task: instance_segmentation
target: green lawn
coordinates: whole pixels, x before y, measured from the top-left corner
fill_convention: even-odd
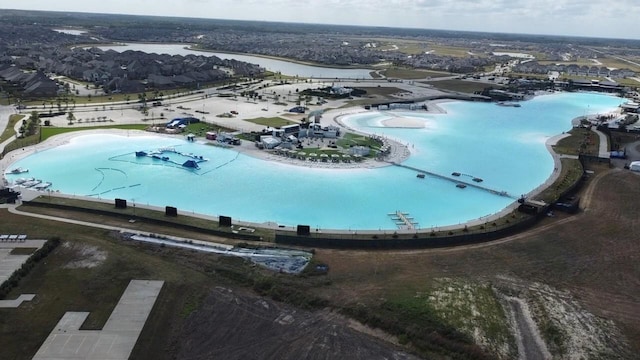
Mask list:
[[[366,91],[366,95],[373,95],[388,96],[393,94],[406,92],[406,91],[396,87],[378,86],[380,87],[359,87],[357,88]]]
[[[476,82],[461,80],[457,80],[445,80],[439,81],[425,82],[439,89],[459,92],[468,93],[474,93],[482,90],[490,86],[494,88],[501,88],[501,86],[494,84],[488,84],[480,82]]]
[[[193,123],[188,125],[185,129],[184,133],[193,133],[194,135],[203,137],[206,136],[206,132],[212,131],[215,132],[222,132],[220,131],[228,132],[232,132],[236,130],[228,128],[203,122]]]
[[[468,48],[465,48],[453,46],[443,45],[432,43],[429,44],[427,49],[434,52],[435,54],[443,56],[462,57],[470,57],[469,52],[472,51]],[[485,56],[487,55],[481,54],[476,55],[479,56]]]
[[[345,133],[342,138],[337,141],[337,145],[343,148],[348,148],[353,145],[356,146],[367,146],[373,148],[377,148],[381,145],[378,142],[366,136],[350,133]]]
[[[9,119],[9,123],[0,136],[0,143],[1,143],[8,139],[12,136],[16,135],[14,128],[17,122],[22,120],[27,115],[12,114],[14,115],[10,115]]]
[[[557,201],[560,195],[571,187],[580,180],[584,172],[582,165],[579,160],[575,159],[563,158],[561,161],[562,167],[560,175],[556,181],[549,187],[544,190],[539,194],[535,196],[535,200],[541,200],[550,203]]]
[[[559,154],[574,155],[582,154],[597,155],[599,150],[599,138],[595,133],[588,129],[582,128],[574,128],[568,132],[572,135],[562,139],[553,147],[555,152]]]
[[[247,119],[246,121],[261,125],[277,128],[288,125],[295,124],[297,123],[280,117],[272,117],[268,118],[264,117],[259,117],[261,118]]]
[[[404,68],[394,68],[396,67],[387,69],[382,73],[388,78],[411,79],[424,79],[430,77],[434,78],[441,77],[450,76],[451,74],[447,72],[438,72],[425,70]]]

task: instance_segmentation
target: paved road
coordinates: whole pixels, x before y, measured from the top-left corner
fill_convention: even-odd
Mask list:
[[[0,133],[2,133],[9,123],[9,119],[10,115],[14,114],[15,110],[13,106],[0,106]],[[1,153],[6,145],[15,139],[15,136],[1,143],[0,144],[0,153]]]
[[[596,133],[599,137],[599,157],[604,158],[609,158],[611,153],[607,150],[609,149],[608,139],[606,135],[600,131],[592,127],[592,131]]]
[[[546,347],[538,332],[537,326],[531,317],[525,304],[520,298],[509,298],[507,299],[515,320],[516,326],[517,342],[520,360],[547,360],[552,358]]]

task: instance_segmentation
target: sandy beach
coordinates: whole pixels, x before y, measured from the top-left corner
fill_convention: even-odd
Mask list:
[[[301,82],[292,84],[277,85],[260,91],[263,97],[262,101],[248,100],[242,97],[218,97],[213,94],[213,89],[201,93],[163,100],[162,106],[150,107],[146,115],[137,109],[140,105],[134,102],[113,104],[78,104],[73,110],[75,119],[71,124],[65,115],[46,118],[53,127],[83,127],[130,124],[147,124],[151,126],[161,126],[177,117],[195,117],[206,123],[234,129],[244,132],[260,132],[266,127],[249,121],[247,119],[279,117],[299,123],[306,115],[290,113],[289,109],[296,105],[290,101],[296,98],[296,93],[305,89],[332,86],[330,82]],[[233,148],[238,151],[254,157],[270,161],[277,161],[297,166],[331,168],[368,168],[388,166],[387,162],[369,159],[359,162],[332,162],[308,161],[283,157],[272,152],[257,149],[252,142],[243,141],[243,145]],[[135,131],[129,130],[102,129],[62,134],[37,145],[16,150],[6,155],[0,162],[0,167],[3,173],[9,169],[12,163],[34,152],[62,144],[72,137],[91,132],[134,135]],[[346,100],[330,100],[322,106],[307,104],[311,111],[328,109],[322,116],[320,122],[322,126],[332,125],[341,127],[345,131],[368,135],[346,126],[339,120],[340,117],[368,111],[362,107],[342,108]],[[384,139],[390,150],[387,161],[401,162],[410,156],[409,148],[396,139]],[[383,126],[390,127],[419,128],[424,127],[424,123],[418,119],[413,119],[395,115],[390,111],[391,119],[383,121]],[[440,114],[445,112],[437,105],[444,100],[428,101],[428,113]],[[33,111],[44,113],[52,110],[46,107],[37,106],[22,111],[25,115]],[[15,111],[14,107],[4,106],[0,109],[6,117]],[[184,134],[177,135],[143,132],[144,135],[168,136],[182,138]],[[288,102],[286,106],[273,104],[275,97]],[[238,114],[228,117],[220,117],[221,114],[229,114],[233,112]],[[340,86],[363,85],[357,84],[341,83]],[[206,142],[205,138],[198,138],[197,141]],[[419,88],[420,92],[428,90]]]

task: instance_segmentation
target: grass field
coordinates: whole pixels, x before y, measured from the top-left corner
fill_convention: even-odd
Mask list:
[[[595,62],[594,62],[589,59],[580,58],[573,61],[538,61],[541,65],[554,65],[552,64],[570,65],[589,66],[589,67],[593,66],[597,66]]]
[[[481,91],[490,86],[494,88],[501,88],[501,86],[493,84],[488,84],[479,82],[475,82],[462,80],[441,80],[437,81],[424,82],[433,86],[438,89],[445,90],[460,92],[465,93],[473,93]]]
[[[591,155],[597,155],[599,151],[599,137],[594,132],[589,129],[583,128],[574,128],[568,132],[572,135],[562,139],[553,147],[555,152],[559,154],[573,155],[577,155],[581,153]]]
[[[387,78],[410,79],[424,79],[429,77],[433,78],[449,76],[452,74],[445,72],[440,72],[424,70],[410,68],[400,68],[394,67],[386,69],[383,73]]]
[[[12,298],[24,292],[36,293],[38,300],[16,309],[0,309],[0,344],[4,359],[30,359],[57,322],[66,311],[91,311],[89,316],[82,329],[101,329],[128,283],[132,279],[163,279],[167,282],[156,305],[161,308],[171,304],[173,310],[165,316],[155,316],[150,319],[149,328],[153,330],[155,322],[164,322],[180,309],[185,298],[193,291],[203,291],[206,280],[205,276],[181,265],[152,254],[146,254],[118,244],[107,235],[105,231],[60,224],[54,225],[22,217],[15,217],[2,213],[3,219],[12,219],[12,229],[30,233],[31,238],[40,235],[49,236],[53,233],[64,235],[63,239],[73,240],[58,247],[44,261],[39,263],[8,297]],[[73,266],[80,260],[85,260],[86,266]],[[54,231],[38,231],[49,227],[56,227]],[[154,347],[145,350],[153,353]],[[147,343],[155,340],[147,337]],[[167,345],[157,344],[163,349]]]
[[[64,210],[75,219],[86,221],[90,221],[96,216],[82,209],[97,210],[114,214],[114,217],[106,217],[102,220],[104,224],[112,226],[122,226],[137,230],[151,232],[157,231],[165,234],[177,236],[187,231],[191,237],[204,240],[227,243],[234,243],[229,239],[219,236],[179,229],[171,224],[178,224],[204,230],[213,229],[218,231],[231,233],[232,229],[218,226],[218,222],[214,220],[189,216],[188,210],[178,209],[179,213],[188,215],[174,218],[165,216],[163,212],[159,211],[146,209],[131,203],[126,209],[116,209],[112,203],[97,202],[75,199],[41,196],[33,201],[35,202],[57,204],[77,207],[76,211]],[[26,207],[27,211],[41,214],[52,215],[60,212],[60,210],[43,207]],[[253,234],[261,237],[266,241],[271,241],[274,236],[273,231],[261,229],[256,229]],[[135,223],[130,223],[128,219],[137,219]],[[158,220],[160,223],[146,220]]]
[[[4,130],[0,136],[0,143],[1,143],[8,139],[12,136],[16,135],[14,128],[15,128],[16,123],[26,117],[26,115],[16,114],[14,114],[9,116],[9,121],[6,128]]]
[[[58,236],[72,245],[60,246],[33,270],[10,295],[34,291],[39,299],[17,310],[0,310],[0,346],[8,358],[29,359],[65,310],[92,311],[85,328],[100,328],[131,278],[162,279],[167,282],[131,357],[138,359],[169,359],[185,344],[199,339],[197,333],[184,333],[182,324],[203,306],[205,297],[216,286],[242,286],[282,301],[342,311],[361,320],[377,331],[395,335],[400,344],[429,358],[451,358],[452,354],[476,354],[465,358],[500,358],[484,353],[496,345],[474,345],[473,335],[477,328],[489,338],[502,339],[494,344],[511,342],[504,334],[502,315],[489,286],[507,278],[521,291],[534,283],[542,283],[570,294],[587,310],[616,323],[635,350],[640,350],[640,270],[637,266],[640,256],[634,229],[639,224],[640,195],[637,191],[637,177],[627,172],[601,169],[590,180],[589,186],[579,195],[588,211],[572,217],[561,215],[546,219],[534,230],[493,243],[449,249],[402,251],[355,251],[316,249],[314,262],[330,265],[327,277],[296,277],[268,275],[237,260],[200,255],[194,252],[136,245],[116,239],[107,231],[14,215],[0,208],[0,233],[28,233],[30,238]],[[96,221],[106,224],[119,224],[160,233],[171,231],[189,237],[191,233],[139,221],[135,223],[99,216]],[[618,343],[619,335],[608,339],[621,359],[633,359],[633,353]],[[81,259],[96,263],[94,268],[75,268],[67,266]],[[230,340],[238,350],[243,348],[243,341],[257,341],[240,337]],[[70,218],[96,217],[80,211],[63,215]],[[234,327],[232,315],[224,326]]]
[[[329,264],[332,269],[329,276],[333,286],[317,290],[328,298],[355,304],[362,303],[373,309],[387,300],[403,293],[408,300],[427,287],[437,287],[439,278],[465,279],[469,281],[492,281],[498,276],[508,276],[526,289],[529,282],[540,282],[571,292],[587,309],[616,322],[625,332],[634,348],[638,350],[640,342],[640,316],[640,284],[636,280],[640,270],[635,264],[640,258],[640,252],[631,229],[639,223],[632,214],[640,210],[638,203],[639,193],[632,189],[638,178],[632,174],[615,172],[590,180],[598,183],[596,190],[585,189],[582,199],[590,211],[569,219],[561,215],[545,220],[538,229],[514,237],[509,241],[496,245],[470,247],[448,250],[366,252],[358,251],[316,250],[317,260]],[[625,356],[621,351],[622,358],[634,358],[627,352]]]
[[[554,184],[535,196],[535,199],[543,201],[547,203],[552,203],[558,200],[559,196],[569,189],[581,179],[584,173],[583,167],[579,160],[564,158],[561,161],[562,166],[560,175]]]
[[[614,68],[623,69],[628,69],[632,70],[636,72],[640,72],[640,66],[635,65],[617,58],[607,57],[603,57],[605,58],[601,58],[597,59],[603,64],[603,66]]]
[[[435,54],[443,56],[462,57],[470,57],[469,53],[472,49],[467,48],[452,46],[442,45],[434,43],[429,43],[427,50],[429,51],[433,51]],[[482,54],[479,55],[482,56]]]
[[[382,87],[358,87],[358,89],[361,89],[366,91],[368,96],[369,95],[374,95],[385,96],[385,97],[393,94],[402,93],[406,91],[396,87],[384,87],[380,86]]]
[[[246,121],[265,126],[277,128],[288,125],[294,124],[297,123],[280,117],[269,117],[271,118],[259,117],[261,118],[247,119]]]
[[[355,146],[357,145],[370,147],[375,149],[380,147],[380,143],[366,136],[350,133],[345,133],[341,139],[337,141],[337,145],[343,148],[348,148],[351,146]]]

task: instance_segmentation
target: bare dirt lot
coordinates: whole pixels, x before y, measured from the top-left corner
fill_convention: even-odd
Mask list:
[[[357,251],[317,250],[317,260],[328,263],[331,268],[329,276],[334,286],[319,291],[323,296],[345,302],[367,302],[374,305],[387,298],[401,294],[411,296],[430,287],[434,278],[445,277],[465,278],[474,281],[495,281],[497,276],[514,276],[525,285],[536,282],[569,292],[584,308],[605,319],[612,320],[622,329],[635,351],[640,351],[640,246],[637,230],[640,223],[640,176],[627,171],[613,170],[593,179],[583,194],[583,204],[587,204],[587,209],[577,216],[560,219],[549,219],[532,231],[490,244],[441,250],[369,252]]]
[[[133,278],[166,280],[165,285],[131,357],[136,359],[227,358],[273,359],[278,358],[412,358],[402,351],[439,359],[461,358],[496,359],[487,349],[496,349],[507,358],[515,351],[507,334],[501,343],[478,348],[475,334],[464,333],[466,305],[461,302],[452,312],[450,304],[469,299],[478,310],[473,315],[478,322],[467,328],[480,328],[488,339],[505,332],[477,314],[500,310],[492,294],[492,287],[527,301],[552,354],[585,349],[576,332],[562,330],[557,304],[568,307],[587,331],[592,325],[608,350],[596,356],[633,359],[640,350],[640,247],[637,234],[640,209],[640,176],[627,171],[600,169],[580,195],[585,211],[575,216],[556,214],[528,232],[486,244],[448,249],[401,251],[357,251],[317,250],[315,262],[329,265],[328,276],[292,276],[268,272],[239,260],[123,241],[107,231],[19,216],[0,209],[0,231],[26,233],[32,238],[58,236],[75,246],[60,246],[34,267],[8,297],[28,292],[37,294],[35,300],[22,308],[0,312],[0,356],[15,359],[30,358],[65,311],[91,311],[85,329],[100,329],[126,284]],[[336,313],[349,314],[375,327],[387,329],[387,333],[358,325],[367,335],[354,331],[351,322]],[[92,267],[69,267],[89,258]],[[610,325],[619,330],[607,334]],[[458,318],[442,318],[445,313]],[[175,228],[176,235],[186,235]]]
[[[253,358],[281,360],[290,359],[399,359],[418,359],[381,342],[373,337],[351,329],[344,318],[332,313],[321,311],[312,312],[303,310],[249,294],[244,291],[235,291],[228,288],[218,287],[210,292],[199,309],[191,314],[185,321],[184,329],[178,341],[182,345],[177,358],[184,359],[246,359],[252,354]]]

